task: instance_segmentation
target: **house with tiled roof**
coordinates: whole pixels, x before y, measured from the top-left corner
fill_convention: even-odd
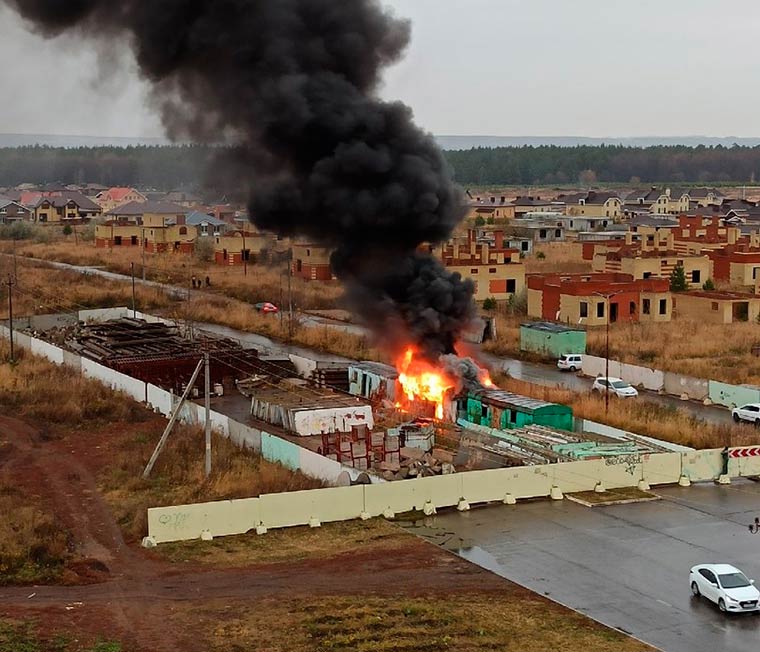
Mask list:
[[[622,217],[622,200],[618,194],[614,192],[592,191],[584,193],[565,196],[564,200],[566,205],[566,214],[569,216],[583,216],[616,219]]]
[[[8,197],[0,196],[0,224],[10,224],[21,221],[31,221],[33,218],[33,211]]]
[[[96,194],[93,200],[99,204],[104,212],[110,211],[120,206],[133,202],[143,202],[147,201],[147,197],[135,189],[128,187],[113,187]]]
[[[187,224],[186,215],[187,209],[176,204],[165,202],[145,201],[147,202],[131,202],[110,211],[105,215],[107,219],[105,223],[96,226],[95,242],[97,247],[109,248],[127,246],[143,246],[147,252],[154,253],[174,252],[179,253],[192,253],[197,235],[197,227]]]
[[[98,204],[79,192],[54,192],[42,192],[34,205],[34,221],[43,224],[87,222],[101,215],[102,210]]]

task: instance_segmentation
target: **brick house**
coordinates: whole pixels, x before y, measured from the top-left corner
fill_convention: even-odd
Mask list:
[[[760,314],[760,297],[755,294],[714,291],[698,291],[694,292],[678,293],[675,297],[675,306],[676,314],[679,319],[686,319],[703,323],[731,324],[737,322],[757,321]]]
[[[146,251],[152,253],[172,252],[185,253],[192,253],[197,233],[195,226],[186,225],[186,209],[181,206],[165,202],[146,201],[148,202],[132,202],[109,212],[107,222],[96,226],[95,242],[97,247],[144,246]]]
[[[667,279],[635,279],[631,274],[613,273],[594,274],[545,274],[527,275],[528,297],[528,316],[536,318],[592,326],[606,325],[608,318],[610,323],[647,321],[668,322],[672,319],[673,301]]]
[[[218,236],[214,237],[214,260],[216,264],[234,266],[241,265],[245,262],[254,262],[259,254],[264,250],[271,250],[276,239],[274,235],[251,231],[233,230]]]
[[[34,205],[34,221],[40,223],[47,224],[76,223],[87,222],[99,216],[102,212],[100,206],[79,192],[43,192]]]
[[[464,278],[471,279],[475,284],[475,293],[474,298],[478,301],[483,301],[488,298],[504,301],[515,294],[523,291],[525,287],[525,267],[521,260],[520,250],[506,247],[503,230],[495,230],[490,233],[492,239],[478,238],[475,230],[470,229],[465,239],[455,239],[438,247],[436,253],[448,271],[457,272]]]
[[[104,214],[116,208],[132,202],[147,202],[147,197],[133,188],[125,187],[113,187],[95,194],[94,200],[102,209]]]
[[[9,224],[21,221],[30,222],[33,218],[33,211],[17,202],[5,197],[0,197],[0,224]]]
[[[296,277],[306,280],[315,280],[326,281],[335,280],[330,263],[331,249],[323,246],[309,243],[293,243],[291,250],[291,274]]]

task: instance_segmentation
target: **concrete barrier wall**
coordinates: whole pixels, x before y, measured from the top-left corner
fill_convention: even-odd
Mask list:
[[[721,454],[721,449],[706,449],[704,450],[694,451],[683,453],[681,462],[682,474],[688,478],[693,482],[698,481],[716,480],[721,474],[723,469],[723,458]]]
[[[310,450],[300,447],[298,467],[302,473],[310,477],[321,479],[334,485],[345,468],[338,462],[327,458]]]
[[[682,452],[673,452],[670,453],[645,454],[641,456],[642,460],[642,478],[650,485],[668,484],[677,483],[682,473]]]
[[[78,314],[79,320],[85,322],[89,321],[98,322],[103,322],[115,319],[119,319],[131,316],[132,312],[128,307],[115,307],[114,308],[81,310]]]
[[[147,400],[149,404],[161,414],[167,417],[171,414],[174,404],[172,394],[155,385],[148,383],[147,386]]]
[[[753,403],[760,402],[760,389],[751,387],[731,385],[726,383],[710,380],[709,383],[709,398],[713,403],[725,406],[730,408],[743,405],[747,403]]]
[[[730,458],[728,468],[729,475],[733,476],[748,477],[760,476],[760,457],[749,457],[745,458]]]
[[[269,461],[279,463],[292,470],[298,470],[300,463],[300,454],[301,448],[291,442],[262,431],[261,434],[261,453],[264,458]]]
[[[229,436],[231,440],[239,446],[244,447],[259,452],[261,451],[261,431],[252,427],[241,424],[233,419],[229,419]]]
[[[86,358],[81,358],[81,370],[84,376],[99,381],[115,390],[124,392],[138,402],[145,402],[147,394],[146,383],[99,364]]]
[[[705,379],[701,379],[682,375],[671,372],[665,372],[663,389],[666,393],[677,396],[685,395],[688,399],[701,401],[709,397],[709,381]]]
[[[313,518],[320,522],[333,522],[358,518],[364,507],[364,486],[359,485],[350,487],[341,487],[273,494],[266,494],[259,497],[261,523],[268,528],[278,528],[309,524]]]
[[[185,540],[198,539],[203,531],[207,530],[218,536],[244,533],[256,527],[261,522],[258,498],[242,499],[148,509],[148,530],[157,543]]]
[[[664,375],[663,371],[609,360],[609,376],[618,377],[634,386],[641,387],[654,391],[662,391],[664,384]],[[606,359],[595,356],[583,355],[582,372],[586,375],[594,377],[606,374]]]
[[[60,348],[36,338],[31,338],[30,342],[31,346],[31,352],[36,355],[43,357],[56,364],[63,364],[64,359],[63,350]]]

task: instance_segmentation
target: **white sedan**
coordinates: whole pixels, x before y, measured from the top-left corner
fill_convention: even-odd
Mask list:
[[[697,597],[702,595],[717,604],[721,612],[760,612],[760,592],[754,585],[754,581],[747,578],[739,569],[727,564],[704,564],[691,567],[689,581],[692,594]]]
[[[638,396],[638,391],[628,383],[619,378],[611,377],[597,377],[592,386],[592,391],[596,391],[601,393],[608,392],[612,395],[622,398],[632,398]]]
[[[754,424],[760,426],[760,404],[755,403],[751,403],[733,409],[732,414],[733,420],[737,423],[741,421],[749,422]]]

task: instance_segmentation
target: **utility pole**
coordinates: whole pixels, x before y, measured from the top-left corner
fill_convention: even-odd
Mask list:
[[[132,294],[132,302],[133,318],[136,318],[136,300],[135,281],[135,277],[134,262],[130,262],[131,270]]]
[[[289,340],[292,339],[293,333],[293,313],[292,290],[292,279],[293,271],[292,264],[293,250],[292,252],[292,245],[289,251],[288,283],[289,316],[288,332]]]
[[[207,479],[211,473],[211,427],[210,404],[210,361],[209,352],[204,352],[205,378],[205,475]]]
[[[12,289],[14,282],[10,274],[7,281],[8,291],[9,326],[10,357],[10,363],[15,363],[14,346],[13,323],[13,312],[12,293]]]
[[[243,247],[241,255],[243,261],[244,269],[244,276],[247,276],[247,252],[245,244],[245,226],[243,226],[243,230],[241,231],[242,235],[242,243]]]
[[[142,475],[143,479],[147,479],[152,471],[153,467],[165,444],[168,437],[176,422],[181,408],[191,391],[197,379],[204,361],[200,360],[193,373],[189,382],[172,413],[169,421]]]
[[[594,293],[594,294],[603,298],[606,299],[605,309],[606,315],[606,321],[605,368],[605,375],[606,383],[605,392],[605,415],[607,415],[609,410],[609,396],[610,392],[609,375],[609,360],[610,356],[609,347],[610,323],[611,319],[611,298],[620,293],[618,292],[605,293],[599,292]]]
[[[13,242],[13,265],[14,273],[13,271],[14,281],[17,282],[18,281],[17,268],[16,245],[16,238],[14,238],[12,242]]]

